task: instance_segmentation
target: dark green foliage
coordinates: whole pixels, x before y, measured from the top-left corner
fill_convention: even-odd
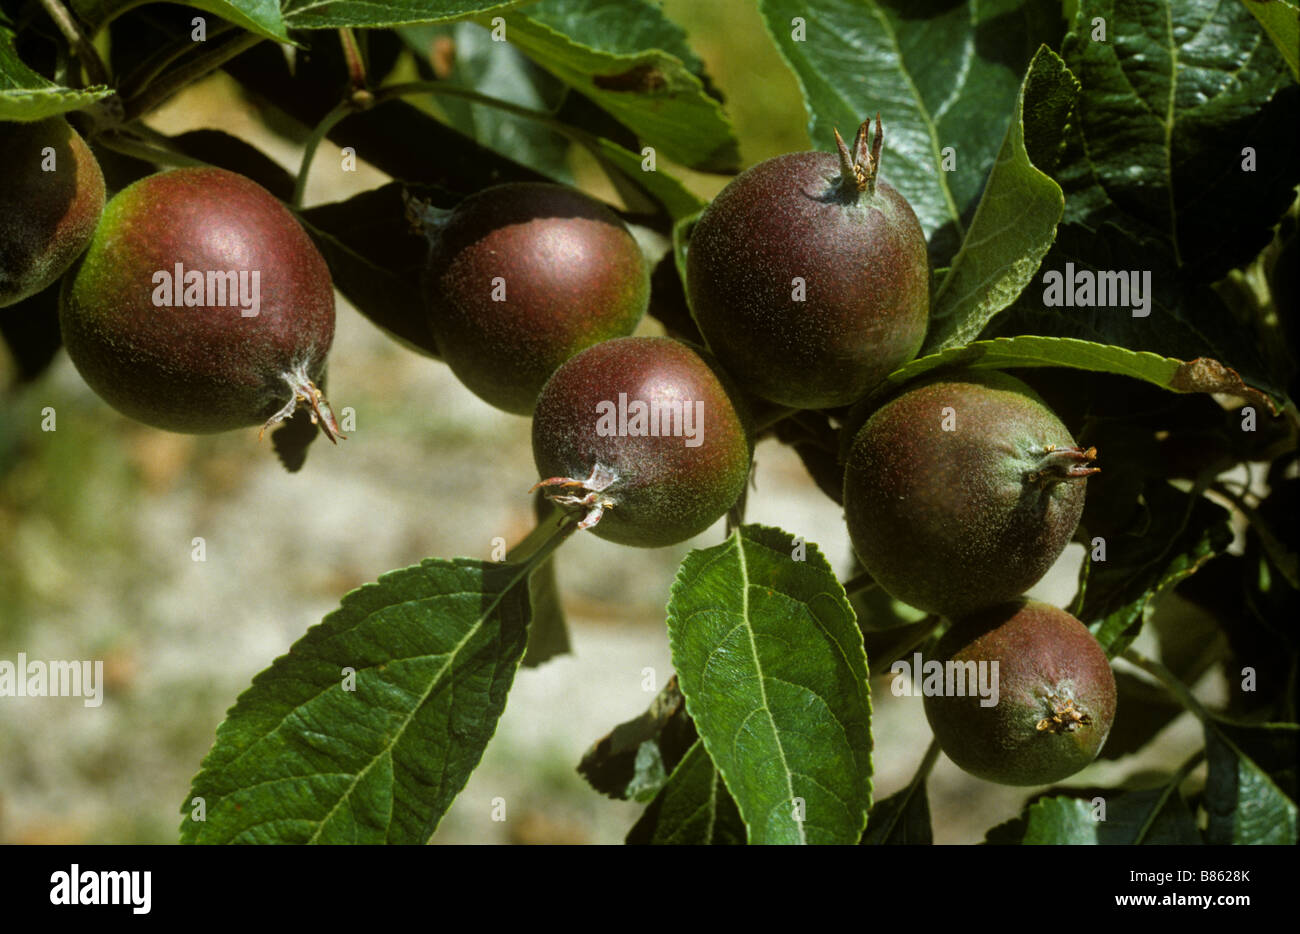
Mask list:
[[[192,168],[151,175],[113,197],[88,251],[65,282],[59,315],[69,354],[84,379],[101,397],[126,415],[159,428],[186,433],[216,432],[280,420],[292,412],[298,400],[309,404],[331,438],[338,431],[317,386],[334,333],[334,301],[328,267],[295,219],[273,196],[243,176],[216,168]],[[228,287],[225,296],[207,286],[208,275],[248,272],[246,294],[252,296],[252,273],[258,273],[258,305],[241,306],[241,295]],[[163,276],[174,278],[178,263],[185,273],[171,304],[160,304]],[[188,296],[190,273],[202,274],[205,280]]]
[[[1039,785],[1058,781],[1082,769],[1096,758],[1110,730],[1116,711],[1116,684],[1106,654],[1084,625],[1069,614],[1047,604],[1021,599],[959,619],[937,644],[932,658],[942,663],[959,662],[969,685],[973,673],[968,663],[985,664],[990,674],[996,661],[997,703],[984,707],[981,695],[968,689],[963,697],[945,691],[925,696],[925,712],[943,751],[956,765],[981,778],[1008,785]]]
[[[747,428],[723,385],[706,359],[686,344],[668,338],[630,337],[606,341],[577,354],[555,372],[539,396],[533,424],[533,452],[539,474],[555,502],[587,509],[585,521],[597,536],[623,544],[651,547],[675,544],[703,531],[726,512],[739,497],[748,476],[751,448]],[[681,403],[669,419],[655,420],[648,416],[636,424],[634,406],[638,402],[651,406]],[[621,396],[627,407],[626,431],[616,422]],[[659,435],[635,434],[654,425]]]
[[[875,164],[845,168],[842,156],[808,151],[776,157],[751,168],[729,184],[703,214],[693,231],[687,255],[687,283],[692,313],[710,347],[749,390],[773,402],[801,408],[824,408],[847,404],[861,398],[886,375],[915,356],[924,337],[929,313],[929,278],[925,236],[907,200],[885,181],[875,181]],[[851,176],[853,167],[863,172],[865,191]]]
[[[464,384],[487,402],[512,413],[530,415],[542,386],[557,367],[575,353],[600,341],[632,333],[649,303],[649,269],[636,242],[618,216],[601,203],[575,189],[553,184],[513,183],[488,188],[465,200],[433,231],[426,288],[430,307],[430,326],[441,355]]]
[[[31,123],[0,123],[0,222],[0,307],[14,304],[50,286],[88,246],[104,206],[105,188],[102,170],[85,142],[62,116]]]
[[[941,375],[905,391],[873,413],[854,440],[845,473],[844,504],[853,545],[866,570],[894,597],[922,609],[952,617],[1014,598],[1036,583],[1056,561],[1076,529],[1083,507],[1090,452],[1080,452],[1068,430],[1025,383],[994,370]]]

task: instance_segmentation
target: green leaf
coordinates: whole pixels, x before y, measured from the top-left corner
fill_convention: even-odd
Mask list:
[[[1196,817],[1187,806],[1187,800],[1172,783],[1160,788],[1150,788],[1146,791],[1128,791],[1112,800],[1106,801],[1106,820],[1097,830],[1100,843],[1161,847],[1174,846],[1199,846],[1204,842],[1196,825]]]
[[[644,714],[619,725],[595,743],[582,757],[578,770],[594,789],[613,798],[647,801],[655,797],[668,781],[671,773],[699,738],[685,710],[684,700],[674,675]]]
[[[1209,283],[1256,256],[1273,237],[1273,227],[1292,201],[1300,173],[1300,143],[1294,130],[1300,119],[1300,93],[1283,58],[1242,3],[1215,0],[1080,0],[1074,27],[1062,45],[1063,58],[1085,87],[1076,112],[1078,132],[1057,176],[1067,196],[1066,220],[1098,233],[1108,221],[1137,240],[1164,243],[1181,275]],[[1105,41],[1093,39],[1097,17],[1105,21]],[[1255,170],[1243,170],[1247,146],[1255,153]],[[1126,265],[1144,265],[1142,256],[1129,255]]]
[[[682,845],[743,845],[746,841],[746,829],[735,803],[701,742],[696,740],[626,838],[627,844]]]
[[[597,0],[550,0],[506,17],[506,38],[542,67],[610,113],[662,156],[703,171],[729,171],[739,164],[738,141],[718,101],[709,96],[700,78],[681,58],[659,47],[636,47],[639,41],[657,40],[680,49],[684,43],[676,27],[672,27],[657,8],[637,0],[615,4]]]
[[[508,43],[493,41],[488,31],[472,21],[443,25],[426,24],[399,29],[408,47],[423,56],[437,37],[451,40],[454,50],[451,71],[442,80],[530,109],[549,113],[557,109],[567,88]],[[570,140],[545,124],[493,107],[443,95],[436,100],[451,125],[479,143],[567,185],[574,183],[568,160]]]
[[[703,212],[702,208],[676,219],[672,232],[673,255],[679,278],[685,289],[686,283],[686,257],[691,233]]]
[[[967,221],[996,155],[1031,55],[1043,41],[1054,46],[1063,27],[1053,5],[1026,0],[918,6],[913,0],[760,0],[759,6],[770,34],[800,83],[809,117],[809,134],[815,149],[833,151],[832,127],[849,136],[863,120],[880,111],[885,131],[882,175],[909,200],[930,241],[932,257],[938,262],[950,256],[965,235]],[[956,169],[942,172],[943,149],[952,146]],[[801,37],[796,35],[796,17],[805,24]]]
[[[279,0],[176,0],[180,4],[212,14],[250,32],[278,42],[289,42]],[[71,8],[87,26],[87,33],[93,36],[108,23],[140,4],[140,0],[71,0]]]
[[[1236,724],[1210,718],[1205,723],[1208,770],[1205,792],[1205,805],[1208,812],[1207,842],[1211,844],[1278,844],[1295,845],[1297,841],[1296,764],[1300,759],[1300,726],[1294,723]]]
[[[1033,335],[1022,335],[979,341],[914,360],[888,376],[890,384],[902,384],[939,368],[958,367],[977,369],[997,369],[1052,366],[1116,374],[1142,380],[1174,392],[1187,393],[1227,393],[1246,396],[1272,409],[1274,405],[1268,397],[1246,385],[1238,374],[1212,359],[1202,358],[1186,362],[1147,352],[1071,338]]]
[[[861,842],[866,845],[928,845],[933,843],[931,817],[925,781],[909,785],[897,793],[875,803],[870,813],[865,834]]]
[[[690,714],[706,748],[743,815],[750,843],[858,843],[871,802],[871,710],[866,658],[853,613],[838,581],[817,548],[776,529],[745,525],[715,548],[692,551],[679,568],[668,606],[668,630],[673,659]]]
[[[486,186],[511,181],[546,181],[544,176],[483,147],[406,101],[396,100],[345,117],[326,136],[340,147],[352,147],[359,157],[394,178],[409,183],[429,184],[463,196]],[[338,105],[340,76],[347,75],[339,41],[331,37],[315,43],[310,56],[299,55],[291,71],[282,49],[264,42],[230,61],[224,68],[244,87],[308,129],[315,126]],[[318,159],[315,171],[324,169]]]
[[[999,844],[1042,845],[1088,845],[1097,843],[1097,822],[1093,816],[1093,808],[1087,803],[1073,796],[1043,797],[1030,806],[1019,819],[994,829],[988,834],[987,842]]]
[[[1106,801],[1106,819],[1098,828],[1098,843],[1109,845],[1199,845],[1203,843],[1194,815],[1178,788],[1170,784],[1158,788],[1126,792]]]
[[[932,301],[932,317],[923,352],[927,354],[968,343],[975,338],[993,316],[1011,304],[1031,280],[1055,238],[1056,227],[1063,214],[1065,202],[1060,187],[1030,158],[1030,148],[1045,162],[1055,157],[1080,85],[1057,55],[1043,46],[1034,57],[1016,103],[1015,112],[990,177],[963,243]]]
[[[1288,0],[1242,0],[1246,7],[1259,21],[1286,61],[1294,77],[1300,81],[1300,7]]]
[[[1164,595],[1214,557],[1225,551],[1233,539],[1228,511],[1198,494],[1189,496],[1161,479],[1145,484],[1142,495],[1146,508],[1124,532],[1105,539],[1105,561],[1091,560],[1096,543],[1088,543],[1088,554],[1080,573],[1080,593],[1071,612],[1091,630],[1111,658],[1121,655],[1151,618]]]
[[[1194,816],[1172,779],[1169,784],[1153,789],[1123,792],[1096,802],[1066,795],[1039,797],[1017,818],[990,830],[985,840],[990,844],[1049,845],[1184,845],[1202,843]]]
[[[1193,362],[1203,359],[1221,364],[1225,375],[1236,374],[1247,384],[1282,400],[1286,377],[1268,371],[1258,347],[1265,338],[1253,322],[1236,316],[1209,284],[1193,282],[1179,270],[1164,244],[1156,240],[1138,240],[1110,221],[1096,232],[1079,223],[1059,224],[1056,240],[1040,268],[1040,283],[1050,271],[1060,274],[1063,283],[1091,274],[1095,283],[1102,272],[1131,272],[1139,272],[1147,316],[1134,315],[1128,308],[1100,306],[1046,307],[1047,285],[1027,287],[1014,306],[996,317],[983,337],[1029,334],[1080,339]]]
[[[191,815],[194,798],[203,798],[206,820],[182,822],[183,843],[425,843],[477,764],[494,731],[526,642],[530,612],[524,568],[460,558],[452,560],[427,559],[419,565],[394,571],[344,597],[342,604],[257,677],[227,716],[181,811]],[[345,689],[347,671],[354,671],[355,690]]]
[[[15,31],[0,24],[0,121],[33,122],[52,116],[89,107],[97,101],[115,93],[110,89],[101,85],[78,90],[60,86],[32,70],[19,58],[14,43]]]
[[[703,76],[704,64],[690,47],[684,30],[664,13],[661,6],[649,0],[541,0],[531,4],[523,11],[529,18],[603,52],[619,55],[634,55],[648,49],[657,49],[676,57],[693,73]]]
[[[321,29],[341,27],[387,27],[424,23],[447,22],[500,11],[520,4],[528,0],[285,0],[284,9],[285,21],[294,29]]]
[[[673,220],[699,213],[705,206],[705,202],[691,192],[675,177],[659,168],[654,171],[643,171],[642,166],[643,157],[633,153],[605,138],[599,138],[592,151],[598,160],[620,174],[654,201],[662,205]]]

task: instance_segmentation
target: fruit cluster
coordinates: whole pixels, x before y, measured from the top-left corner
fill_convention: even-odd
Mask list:
[[[581,513],[579,526],[615,543],[648,547],[676,544],[706,529],[736,504],[746,487],[756,431],[754,412],[856,407],[847,424],[860,424],[844,464],[843,501],[853,549],[875,582],[900,601],[953,621],[935,650],[945,664],[996,663],[1004,683],[993,709],[970,697],[926,696],[926,711],[939,742],[956,764],[993,782],[1042,783],[1062,778],[1092,761],[1115,714],[1115,685],[1106,655],[1081,623],[1062,611],[1022,599],[1062,553],[1079,523],[1095,450],[1081,448],[1044,402],[1016,378],[994,371],[944,371],[885,391],[886,378],[918,353],[928,326],[930,277],[925,236],[907,200],[879,176],[884,135],[877,115],[874,136],[863,122],[851,146],[836,134],[838,153],[796,153],[765,161],[736,177],[700,216],[688,241],[685,288],[705,348],[667,337],[632,336],[650,304],[650,269],[632,232],[609,207],[565,185],[508,183],[482,190],[447,211],[429,211],[424,282],[428,330],[442,358],[468,388],[498,409],[531,416],[539,488],[554,502]],[[139,421],[177,432],[212,432],[285,420],[302,403],[331,440],[342,436],[320,388],[335,326],[330,269],[294,216],[272,195],[245,177],[217,168],[183,168],[142,178],[104,204],[104,180],[88,147],[61,117],[30,125],[3,125],[0,140],[20,179],[0,200],[5,216],[20,219],[0,239],[0,304],[13,304],[63,278],[59,318],[69,355],[88,384],[113,407]],[[51,173],[37,166],[51,146],[62,168]]]
[[[1063,611],[1020,596],[1041,579],[1061,555],[1082,518],[1086,478],[1095,473],[1095,450],[1078,447],[1067,429],[1028,385],[1001,372],[966,371],[939,375],[910,386],[877,408],[855,436],[845,470],[844,502],[850,535],[863,566],[890,596],[953,621],[933,654],[943,666],[987,666],[1001,683],[998,702],[989,708],[969,693],[925,692],[925,711],[942,749],[957,765],[980,777],[1011,784],[1042,784],[1072,775],[1094,758],[1111,729],[1117,688],[1105,653],[1083,623]]]

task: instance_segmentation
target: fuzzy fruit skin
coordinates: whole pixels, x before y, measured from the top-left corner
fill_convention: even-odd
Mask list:
[[[293,395],[282,375],[300,364],[311,380],[318,380],[334,335],[334,299],[329,271],[319,252],[289,211],[267,191],[243,176],[217,168],[183,168],[143,178],[112,198],[88,251],[64,284],[59,317],[69,355],[84,379],[105,401],[127,416],[158,428],[185,433],[210,433],[261,424]],[[185,271],[260,271],[260,314],[244,318],[237,300],[215,307],[154,306],[154,272],[170,272],[181,262]]]
[[[929,273],[925,236],[909,204],[892,186],[878,180],[874,195],[862,192],[853,197],[839,192],[840,167],[834,154],[807,152],[779,156],[754,166],[733,180],[705,210],[691,236],[687,256],[687,287],[692,313],[708,344],[724,366],[750,390],[774,403],[801,408],[825,408],[848,404],[862,397],[889,373],[916,355],[926,332],[929,310]],[[807,284],[804,302],[792,298],[795,276]]]
[[[649,303],[649,268],[634,238],[615,212],[574,188],[542,183],[508,183],[480,191],[461,203],[434,236],[426,276],[431,328],[442,356],[463,384],[488,403],[514,414],[530,415],[542,386],[559,365],[583,348],[633,332]],[[504,279],[506,301],[493,301],[494,278]]]
[[[105,183],[99,164],[85,142],[63,117],[54,117],[34,123],[0,123],[0,173],[5,179],[0,194],[0,307],[14,304],[50,286],[86,248],[94,232],[105,204]],[[53,149],[54,171],[44,171],[46,146]]]
[[[597,464],[613,469],[617,479],[604,493],[613,504],[590,531],[604,539],[629,546],[654,547],[676,544],[708,528],[737,501],[747,481],[752,450],[750,432],[711,363],[690,345],[666,337],[628,337],[607,341],[584,350],[562,365],[545,385],[535,410],[532,436],[535,463],[541,477],[587,478]],[[704,420],[700,446],[687,447],[683,437],[600,436],[597,432],[597,404],[605,400],[617,404],[621,393],[627,393],[629,401],[703,401]]]
[[[932,657],[942,662],[998,662],[998,703],[982,708],[979,696],[925,696],[923,708],[944,753],[963,770],[986,780],[1011,785],[1043,785],[1063,779],[1091,763],[1102,748],[1113,722],[1117,701],[1116,684],[1107,656],[1089,630],[1069,613],[1046,604],[1022,599],[987,609],[957,621],[940,640]],[[1039,730],[1040,723],[1068,704],[1088,719],[1067,730],[1056,723]]]
[[[1077,527],[1084,506],[1085,484],[1081,479],[1044,484],[1030,479],[1047,447],[1068,448],[1075,444],[1068,430],[1026,384],[994,370],[941,375],[904,392],[874,411],[854,440],[845,470],[844,505],[853,547],[868,573],[893,597],[926,611],[954,617],[1017,597],[1042,578],[1063,551]],[[953,431],[943,430],[948,406],[955,421]]]

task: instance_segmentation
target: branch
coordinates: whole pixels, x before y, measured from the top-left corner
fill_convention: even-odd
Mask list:
[[[54,21],[74,50],[84,69],[92,85],[108,85],[107,69],[95,48],[87,38],[61,0],[39,0],[42,6]]]

